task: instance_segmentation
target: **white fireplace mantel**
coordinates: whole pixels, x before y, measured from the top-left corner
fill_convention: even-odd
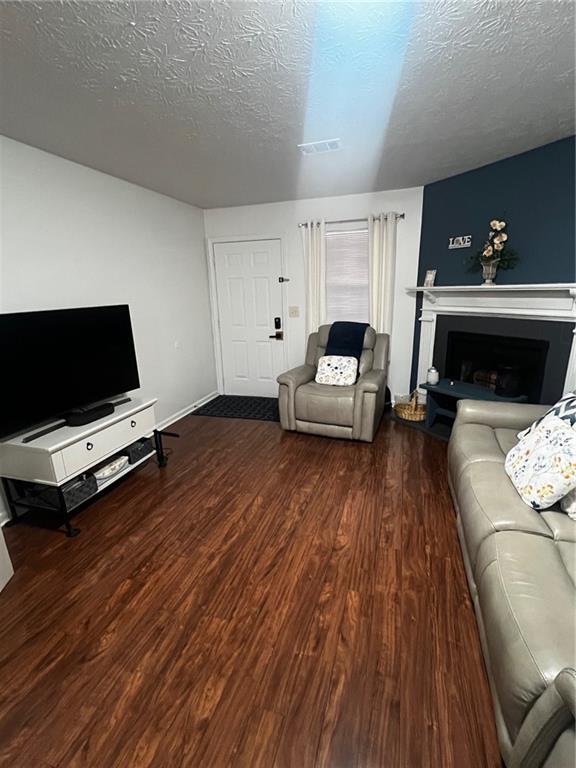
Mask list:
[[[567,292],[572,295],[576,292],[576,283],[531,283],[529,284],[496,284],[488,285],[484,284],[466,285],[444,286],[419,286],[412,288],[407,288],[407,291],[418,291],[435,293],[442,292],[521,292],[519,293],[547,291],[548,292]]]
[[[535,284],[446,286],[419,286],[405,289],[410,294],[422,293],[422,309],[419,319],[421,325],[420,346],[418,366],[418,383],[425,381],[428,368],[432,365],[437,315],[445,314],[490,316],[567,322],[572,324],[574,336],[563,391],[576,389],[576,283]]]

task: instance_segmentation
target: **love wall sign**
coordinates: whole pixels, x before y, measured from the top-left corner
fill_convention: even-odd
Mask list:
[[[472,241],[472,235],[464,235],[462,236],[455,236],[449,238],[448,249],[455,249],[466,248],[471,247]]]

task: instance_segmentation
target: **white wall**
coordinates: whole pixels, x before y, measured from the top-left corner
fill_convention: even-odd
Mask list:
[[[157,415],[159,422],[177,414],[216,389],[202,210],[6,138],[0,137],[0,282],[0,312],[125,303],[130,305],[141,383],[138,396],[158,396]]]
[[[298,223],[310,218],[324,218],[328,220],[349,219],[383,211],[405,212],[405,219],[398,222],[397,256],[395,283],[395,296],[389,384],[392,394],[406,394],[409,388],[415,311],[415,299],[406,294],[405,287],[416,285],[421,225],[423,187],[409,189],[326,198],[206,210],[204,214],[207,238],[246,236],[257,238],[268,237],[283,237],[286,259],[286,275],[291,281],[284,284],[287,295],[286,305],[300,306],[300,317],[296,319],[285,317],[285,335],[287,346],[288,365],[292,367],[303,363],[305,346],[305,272]]]

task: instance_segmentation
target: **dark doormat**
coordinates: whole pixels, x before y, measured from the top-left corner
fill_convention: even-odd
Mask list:
[[[270,397],[240,396],[231,396],[221,395],[194,411],[192,415],[273,421],[279,421],[278,399]]]

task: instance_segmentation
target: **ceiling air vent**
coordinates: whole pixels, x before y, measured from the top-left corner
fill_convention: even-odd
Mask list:
[[[313,142],[303,143],[297,145],[302,155],[306,156],[336,151],[341,149],[341,141],[338,137],[333,139],[324,140]]]

